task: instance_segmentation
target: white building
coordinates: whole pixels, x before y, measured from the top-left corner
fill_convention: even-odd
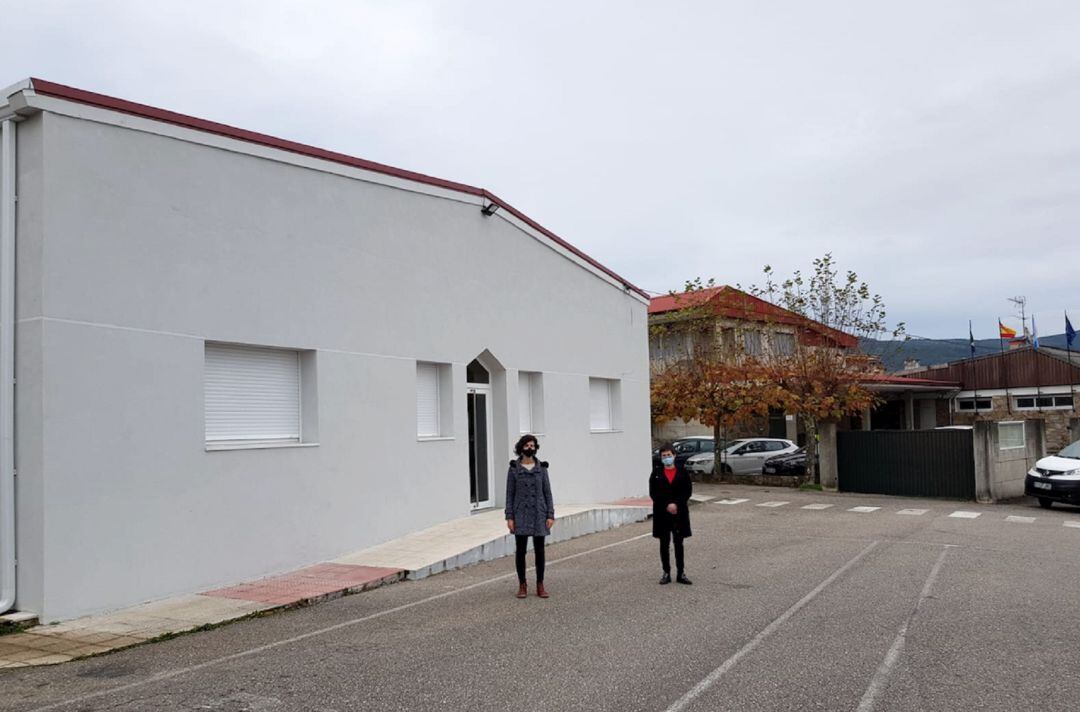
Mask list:
[[[647,298],[642,292],[487,191],[39,80],[28,80],[0,92],[3,154],[0,199],[0,380],[13,367],[17,386],[1,389],[0,488],[3,590],[16,607],[51,621],[250,579],[320,561],[502,503],[506,465],[519,432],[538,432],[558,503],[611,501],[644,491],[649,461]]]

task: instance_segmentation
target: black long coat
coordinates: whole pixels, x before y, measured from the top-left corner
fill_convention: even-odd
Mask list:
[[[530,536],[548,536],[550,532],[546,525],[546,519],[554,519],[554,505],[548,472],[548,462],[538,461],[531,471],[522,466],[519,459],[511,460],[508,468],[505,513],[506,520],[513,519],[515,523],[515,534]]]
[[[661,466],[655,466],[649,480],[649,493],[653,503],[653,536],[658,538],[669,532],[686,537],[692,536],[688,505],[692,492],[692,482],[684,471],[678,470],[673,481],[669,483]],[[666,510],[669,503],[675,503],[679,511],[673,516]]]

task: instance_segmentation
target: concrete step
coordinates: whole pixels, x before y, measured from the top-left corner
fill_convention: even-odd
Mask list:
[[[506,530],[504,515],[500,510],[446,523],[418,533],[338,559],[337,563],[405,569],[407,579],[419,580],[430,575],[514,554],[516,546],[515,537]],[[651,507],[623,505],[568,505],[560,507],[552,533],[547,538],[547,543],[555,543],[647,519],[651,514]]]
[[[37,614],[27,612],[13,611],[0,616],[0,634],[4,634],[16,632],[35,626],[38,622],[38,618]]]

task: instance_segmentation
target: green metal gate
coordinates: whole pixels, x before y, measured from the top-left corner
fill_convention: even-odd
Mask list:
[[[907,496],[975,499],[975,469],[971,430],[948,429],[915,431],[899,430],[837,432],[838,486],[841,491]]]

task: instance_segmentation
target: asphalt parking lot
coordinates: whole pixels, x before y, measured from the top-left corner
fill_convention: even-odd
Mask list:
[[[517,599],[512,559],[501,560],[113,654],[53,667],[0,671],[0,710],[966,710],[1074,710],[1080,705],[1080,509],[967,503],[730,487],[710,491],[722,499],[693,508],[694,537],[687,542],[688,573],[695,584],[658,586],[659,559],[646,522],[548,547],[550,599]]]

